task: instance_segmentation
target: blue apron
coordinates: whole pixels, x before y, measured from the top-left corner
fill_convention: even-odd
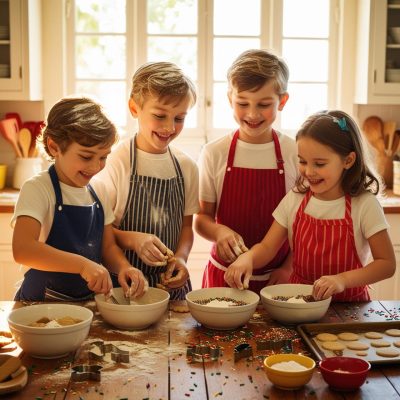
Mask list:
[[[47,239],[46,244],[63,251],[78,254],[97,263],[101,262],[102,241],[104,228],[104,213],[101,203],[92,187],[88,185],[89,190],[94,200],[94,204],[85,206],[67,205],[63,204],[62,193],[54,164],[48,169],[55,193],[56,200],[53,223]],[[39,270],[32,268],[25,273],[23,282],[16,295],[14,301],[42,301],[46,300],[55,301],[85,301],[93,298],[94,294],[88,287],[86,282],[78,273],[52,272]]]
[[[175,253],[181,233],[184,213],[185,195],[184,178],[178,161],[168,148],[176,172],[176,176],[169,179],[164,179],[148,176],[137,175],[136,137],[131,140],[130,155],[131,170],[130,175],[130,186],[128,198],[119,229],[126,231],[134,231],[152,234],[156,236],[170,249]],[[133,250],[126,250],[125,255],[130,263],[142,271],[151,287],[155,287],[161,281],[160,274],[166,271],[166,267],[154,267],[145,264]],[[189,278],[184,286],[179,288],[170,290],[170,300],[182,300],[192,288]]]

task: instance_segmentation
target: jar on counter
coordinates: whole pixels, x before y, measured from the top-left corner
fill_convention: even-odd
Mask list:
[[[13,188],[20,189],[25,181],[37,174],[43,170],[43,159],[39,157],[33,158],[16,158],[16,162],[14,170],[13,179]]]

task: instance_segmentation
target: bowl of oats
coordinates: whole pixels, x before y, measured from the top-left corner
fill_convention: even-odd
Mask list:
[[[192,291],[187,294],[186,298],[189,310],[194,319],[207,328],[219,330],[227,330],[237,328],[247,323],[252,316],[256,309],[260,299],[257,294],[249,290],[241,290],[224,287],[216,287],[214,288],[205,288]]]
[[[313,298],[312,294],[313,286],[302,284],[280,284],[264,287],[260,292],[261,299],[263,306],[269,315],[275,320],[284,324],[293,324],[311,322],[317,321],[325,315],[329,307],[331,301],[331,297],[323,300],[317,301]]]
[[[82,306],[60,303],[46,303],[26,306],[12,310],[8,317],[8,324],[12,335],[16,343],[27,353],[33,357],[47,359],[56,358],[60,358],[79,348],[83,341],[87,338],[93,317],[92,311]]]

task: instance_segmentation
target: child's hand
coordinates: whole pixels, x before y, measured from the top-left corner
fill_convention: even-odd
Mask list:
[[[157,236],[151,234],[143,233],[138,232],[136,236],[136,242],[135,251],[143,262],[151,266],[163,266],[167,264],[167,258],[170,252],[172,253],[161,241]]]
[[[184,260],[180,258],[173,258],[169,263],[168,261],[168,266],[167,270],[161,277],[161,281],[162,285],[169,289],[175,289],[183,286],[189,278],[189,273]],[[177,273],[173,276],[172,276],[175,271]]]
[[[326,275],[328,276],[323,276],[314,282],[313,293],[312,292],[313,297],[317,300],[322,300],[327,298],[333,295],[333,294],[340,293],[346,289],[345,283],[343,278],[339,275]]]
[[[87,283],[89,289],[96,293],[100,293],[107,294],[113,288],[111,278],[108,271],[105,267],[90,260],[86,259],[84,264],[80,272],[80,274]]]
[[[142,296],[147,291],[148,287],[148,283],[143,274],[139,269],[132,267],[128,267],[130,268],[125,268],[121,270],[118,274],[118,281],[121,286],[126,297],[137,298]]]
[[[245,253],[238,257],[236,261],[230,265],[225,273],[224,278],[225,281],[230,287],[240,289],[248,289],[249,285],[249,281],[253,271],[253,267],[251,257],[246,257],[247,253]]]
[[[244,243],[243,238],[238,234],[234,231],[227,227],[223,225],[219,225],[217,229],[217,238],[216,243],[218,256],[224,261],[230,263],[234,262],[240,255],[248,250]]]

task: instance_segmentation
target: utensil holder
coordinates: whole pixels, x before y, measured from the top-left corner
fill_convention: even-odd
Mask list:
[[[400,156],[397,160],[397,157],[393,162],[393,193],[400,196]]]
[[[12,186],[16,189],[20,189],[25,181],[42,171],[43,167],[43,162],[42,158],[39,157],[35,158],[16,158],[16,162],[14,170],[13,178],[13,182]]]

